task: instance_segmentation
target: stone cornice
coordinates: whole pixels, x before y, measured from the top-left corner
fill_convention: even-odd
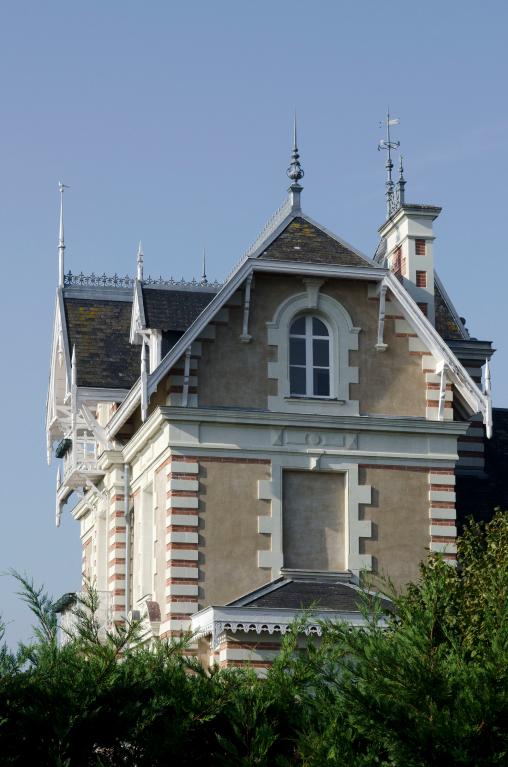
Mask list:
[[[136,432],[122,450],[123,459],[126,463],[130,463],[135,457],[138,452],[144,448],[146,444],[168,419],[162,411],[165,410],[172,410],[172,408],[162,408],[158,407],[152,412],[147,420]],[[183,411],[189,412],[189,408],[178,408]]]
[[[334,416],[332,421],[328,415],[318,415],[274,412],[266,411],[217,408],[191,408],[163,406],[157,409],[163,419],[170,421],[197,421],[201,422],[250,424],[283,427],[287,426],[314,427],[321,429],[345,429],[355,431],[379,431],[434,434],[456,436],[465,434],[469,426],[469,422],[449,421],[432,421],[417,417],[396,417],[371,415],[359,416]],[[142,433],[141,428],[134,437]],[[150,418],[145,427],[150,423]]]
[[[106,471],[116,465],[121,465],[125,462],[122,455],[122,451],[118,450],[105,450],[100,456],[97,463],[100,470]]]

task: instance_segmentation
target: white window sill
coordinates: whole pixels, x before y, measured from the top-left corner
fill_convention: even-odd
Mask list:
[[[337,398],[331,397],[318,396],[300,395],[292,395],[284,397],[285,401],[298,403],[299,402],[328,402],[336,404],[345,404],[347,400],[341,400]]]

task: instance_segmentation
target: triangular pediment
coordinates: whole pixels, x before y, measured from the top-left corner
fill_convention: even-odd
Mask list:
[[[349,266],[372,267],[373,263],[356,252],[340,240],[315,224],[303,216],[295,216],[287,225],[258,257],[265,259],[283,261],[300,261],[308,263],[319,263],[333,265]]]

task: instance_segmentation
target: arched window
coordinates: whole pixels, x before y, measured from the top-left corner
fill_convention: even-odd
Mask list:
[[[309,315],[301,315],[293,320],[290,325],[289,340],[289,368],[290,396],[319,397],[330,397],[330,335],[328,329],[322,320],[315,316]]]

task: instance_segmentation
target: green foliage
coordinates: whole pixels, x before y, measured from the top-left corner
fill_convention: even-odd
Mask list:
[[[50,597],[27,578],[15,573],[21,595],[36,618],[35,640],[11,653],[4,643],[4,626],[0,621],[0,764],[82,767],[128,765],[157,767],[166,764],[248,767],[417,767],[448,765],[483,767],[508,764],[508,516],[499,513],[486,528],[471,523],[459,543],[459,567],[453,568],[435,556],[422,566],[420,579],[402,595],[393,595],[393,610],[385,611],[386,602],[365,597],[363,628],[353,628],[345,624],[323,625],[322,641],[306,639],[304,619],[283,638],[281,651],[264,680],[258,679],[253,669],[204,669],[196,659],[184,653],[188,637],[176,642],[159,642],[149,650],[142,645],[137,621],[105,633],[97,621],[98,599],[92,587],[75,608],[76,630],[63,647],[57,643],[55,618]]]

